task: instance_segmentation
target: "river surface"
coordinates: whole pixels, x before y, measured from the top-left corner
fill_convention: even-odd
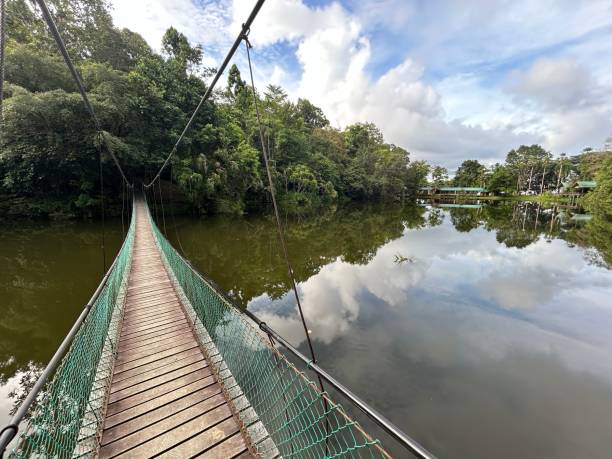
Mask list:
[[[441,458],[611,457],[612,413],[612,227],[597,218],[530,203],[496,203],[468,208],[419,206],[397,207],[366,205],[349,207],[286,221],[289,252],[320,365]],[[13,400],[8,393],[19,390],[48,361],[100,280],[102,268],[99,225],[86,222],[56,223],[0,224],[0,422],[6,422]],[[198,269],[210,276],[235,299],[306,352],[307,347],[279,249],[273,220],[267,216],[169,219],[166,215],[167,233],[176,247],[180,246]],[[107,224],[106,244],[110,259],[119,246],[122,232],[120,221]],[[382,435],[388,448],[399,457],[408,456]]]

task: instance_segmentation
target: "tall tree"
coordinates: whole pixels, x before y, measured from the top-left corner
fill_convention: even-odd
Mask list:
[[[300,115],[303,118],[305,125],[312,129],[315,128],[323,128],[329,126],[329,122],[322,110],[316,106],[306,99],[299,98],[297,102],[296,108]]]
[[[201,64],[203,55],[203,51],[201,45],[191,46],[186,36],[173,27],[170,27],[165,33],[162,39],[162,48],[166,54],[183,68],[188,70],[192,70]]]
[[[516,191],[531,190],[535,185],[534,180],[534,174],[539,170],[543,170],[543,164],[552,159],[551,154],[545,150],[539,145],[534,144],[530,146],[521,145],[518,149],[511,150],[507,155],[506,160],[506,164],[516,175]]]
[[[448,171],[445,167],[439,166],[433,166],[431,173],[432,179],[432,183],[434,187],[439,188],[443,186],[447,183],[448,179]]]
[[[471,187],[482,186],[484,185],[484,175],[486,168],[476,160],[465,160],[458,169],[453,180],[455,186]]]

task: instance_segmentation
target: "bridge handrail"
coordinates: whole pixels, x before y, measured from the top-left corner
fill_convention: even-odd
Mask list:
[[[176,257],[184,263],[201,281],[209,286],[232,310],[236,311],[243,317],[249,319],[256,324],[251,326],[260,328],[273,342],[278,343],[304,364],[310,370],[324,379],[329,384],[363,412],[375,423],[390,435],[415,456],[424,459],[435,459],[434,455],[398,427],[379,412],[370,406],[339,381],[318,365],[314,363],[299,351],[277,332],[251,312],[236,305],[231,298],[227,296],[223,289],[205,275],[198,271],[193,264],[176,250],[163,235],[149,213],[156,238],[163,238],[165,243],[172,249],[172,257]],[[298,373],[304,377],[305,373],[298,371],[288,359],[274,347],[274,351],[290,366]],[[314,383],[309,381],[313,388],[323,397],[327,398],[333,407],[339,407],[336,403],[329,399],[327,393],[320,393]],[[360,429],[362,434],[373,444],[379,441],[372,440],[365,432]],[[343,416],[350,419],[341,408]],[[386,452],[381,448],[382,455],[387,456]],[[160,246],[160,250],[165,254],[164,248]]]
[[[4,457],[7,448],[19,432],[19,428],[28,414],[31,408],[36,409],[35,401],[44,390],[47,383],[51,375],[56,375],[56,371],[69,353],[74,340],[76,336],[89,316],[89,314],[107,285],[124,251],[130,249],[126,244],[130,244],[133,237],[135,216],[133,214],[130,225],[130,230],[127,234],[113,262],[105,274],[97,288],[74,323],[66,336],[26,397],[20,405],[8,424],[3,428],[0,434],[0,457]]]

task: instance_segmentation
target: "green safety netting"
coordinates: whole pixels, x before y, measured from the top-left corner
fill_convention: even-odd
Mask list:
[[[104,285],[91,305],[89,312],[81,325],[61,363],[28,414],[25,428],[18,438],[16,446],[9,456],[14,458],[31,457],[44,457],[63,458],[91,456],[97,451],[99,434],[102,427],[104,404],[112,376],[112,367],[114,356],[114,343],[122,307],[122,299],[125,294],[133,244],[135,226],[133,217],[128,232]]]
[[[315,384],[270,343],[269,339],[257,326],[229,301],[223,293],[201,275],[179,254],[162,234],[151,217],[153,232],[165,264],[185,305],[204,350],[255,454],[260,457],[315,458],[358,457],[390,457],[378,441],[367,435],[327,393],[320,392]],[[26,429],[20,434],[16,448],[10,453],[13,458],[32,457],[92,457],[96,454],[103,422],[104,405],[112,376],[113,359],[132,253],[135,225],[134,217],[125,240],[105,285],[96,299],[61,363],[29,415]]]
[[[216,356],[220,356],[217,374],[227,396],[233,400],[233,410],[240,420],[250,442],[253,452],[262,457],[309,458],[361,457],[389,457],[379,442],[371,438],[346,413],[341,406],[333,402],[326,393],[321,393],[313,382],[270,343],[269,339],[257,326],[229,301],[217,287],[194,270],[188,261],[182,258],[151,219],[154,235],[167,267],[180,295],[193,313],[192,320],[210,360],[214,362]]]

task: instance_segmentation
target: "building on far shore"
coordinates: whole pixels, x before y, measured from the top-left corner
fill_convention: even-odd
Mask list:
[[[488,193],[487,192],[486,188],[480,187],[449,187],[451,186],[435,187],[428,186],[420,188],[420,193],[424,195],[468,195],[481,196]]]
[[[597,183],[596,181],[575,181],[571,182],[567,182],[563,183],[563,192],[571,192],[575,193],[584,194],[590,191],[596,187]]]

